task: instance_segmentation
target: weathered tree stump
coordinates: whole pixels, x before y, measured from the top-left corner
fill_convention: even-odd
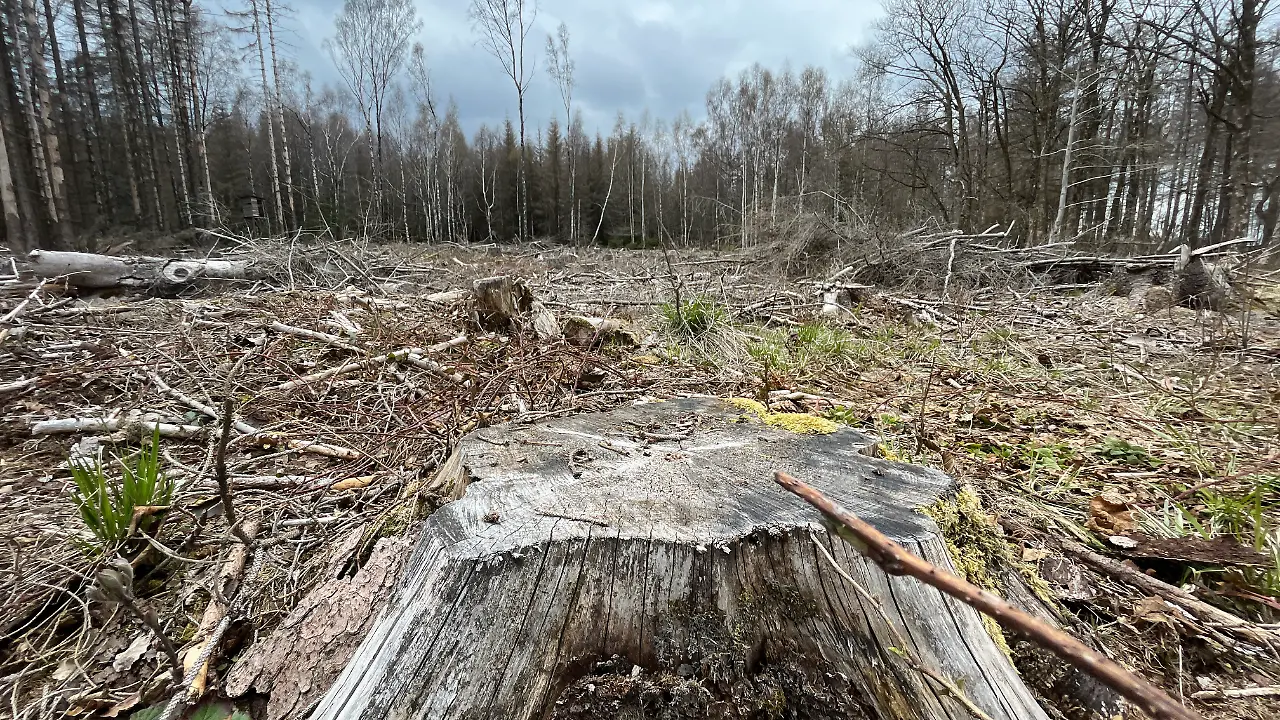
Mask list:
[[[846,428],[824,435],[801,435],[761,422],[757,416],[719,400],[691,399],[634,406],[609,413],[480,430],[463,440],[446,468],[463,496],[428,519],[401,586],[314,712],[314,718],[802,718],[935,719],[972,717],[960,704],[901,661],[882,615],[833,570],[814,545],[819,542],[875,597],[925,665],[956,682],[973,702],[996,720],[1036,720],[1044,715],[973,609],[909,578],[890,577],[824,529],[817,513],[773,484],[772,471],[782,469],[807,480],[916,553],[945,568],[952,562],[932,520],[916,511],[951,492],[954,483],[940,472],[869,458],[867,436]]]
[[[561,331],[553,314],[535,296],[523,280],[506,276],[496,276],[473,281],[474,309],[476,322],[483,327],[495,330],[507,330],[528,320],[539,338],[547,339],[561,336]]]

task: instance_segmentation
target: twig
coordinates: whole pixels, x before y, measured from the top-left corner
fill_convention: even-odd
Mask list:
[[[1174,497],[1174,501],[1181,501],[1201,490],[1243,478],[1259,472],[1264,469],[1275,465],[1280,459],[1280,452],[1275,452],[1258,462],[1251,465],[1243,470],[1224,477],[1212,479],[1188,488]]]
[[[535,509],[534,513],[540,516],[569,520],[591,524],[602,527],[611,527],[608,522],[596,518],[566,514],[540,509]]]
[[[352,448],[295,439],[285,439],[282,443],[293,450],[342,459],[351,460],[361,459],[362,454]],[[147,376],[156,386],[161,393],[171,397],[214,420],[220,420],[221,415],[211,407],[171,387],[155,372],[147,371]],[[275,437],[275,434],[263,431],[240,420],[234,420],[233,427],[236,431],[251,439],[257,437]]]
[[[40,382],[41,377],[37,376],[30,378],[17,380],[8,383],[0,384],[0,394],[5,394],[22,391]]]
[[[1215,690],[1205,690],[1192,693],[1192,697],[1198,699],[1221,699],[1255,697],[1269,697],[1280,696],[1280,686],[1263,686],[1261,687]]]
[[[123,429],[128,430],[136,427],[149,432],[158,432],[162,437],[181,438],[193,438],[204,434],[204,428],[193,425],[183,425],[161,422],[145,415],[122,418],[63,418],[36,422],[31,427],[32,436],[55,434],[98,432],[115,432]]]
[[[1280,647],[1280,636],[1230,613],[1203,602],[1190,593],[1071,542],[1063,541],[1061,546],[1065,552],[1106,575],[1137,587],[1174,603],[1217,630],[1227,632],[1245,641],[1271,651],[1274,655]]]
[[[36,298],[38,294],[49,281],[48,279],[42,279],[26,298],[21,302],[12,310],[0,318],[0,324],[9,323],[21,314],[29,303]]]
[[[1070,636],[1019,610],[1000,598],[915,556],[862,520],[833,502],[811,486],[783,472],[775,472],[775,479],[781,486],[808,502],[834,523],[839,534],[887,573],[895,575],[909,575],[985,613],[1003,625],[1026,636],[1078,668],[1092,675],[1140,707],[1157,720],[1203,720],[1199,714],[1179,704],[1161,690]]]
[[[314,340],[357,353],[364,353],[362,349],[345,341],[338,336],[288,325],[276,321],[269,325],[270,329],[277,332],[307,339]]]
[[[405,348],[368,359],[317,372],[268,388],[269,391],[288,392],[303,386],[341,375],[359,371],[382,364],[402,360],[411,355],[426,355],[438,352],[467,342],[468,337],[464,334],[428,348],[413,347]]]
[[[218,488],[225,519],[234,535],[247,547],[253,542],[249,533],[237,523],[226,462],[226,453],[232,430],[234,405],[232,399],[228,398],[224,400],[220,433],[214,456],[214,478]]]

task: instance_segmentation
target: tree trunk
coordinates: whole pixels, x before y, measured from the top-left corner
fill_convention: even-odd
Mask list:
[[[99,14],[102,19],[104,46],[109,66],[113,72],[112,85],[118,97],[124,121],[121,131],[124,138],[125,152],[123,163],[125,167],[130,196],[133,222],[140,224],[144,220],[135,162],[140,156],[137,134],[138,121],[134,114],[130,89],[131,85],[127,54],[123,44],[123,29],[115,0],[99,0]]]
[[[187,89],[190,94],[191,120],[195,145],[196,156],[199,168],[193,168],[193,175],[200,179],[200,185],[197,192],[201,205],[203,220],[216,226],[220,221],[218,208],[212,191],[211,176],[206,143],[206,129],[204,124],[205,108],[201,105],[198,92],[198,67],[194,34],[192,29],[193,19],[193,5],[191,0],[184,0],[182,4],[183,10],[183,32],[184,46],[183,69],[187,75]]]
[[[1077,71],[1073,84],[1073,92],[1068,121],[1068,134],[1064,150],[1057,209],[1049,240],[1051,242],[1057,242],[1061,239],[1067,208],[1067,201],[1070,191],[1070,178],[1072,157],[1078,122],[1078,110],[1081,91],[1079,71]]]
[[[267,122],[267,131],[271,193],[276,213],[276,221],[283,226],[284,220],[284,209],[280,188],[280,180],[276,154],[275,126],[274,93],[268,83],[261,21],[257,0],[250,0],[253,29],[259,64],[264,115]],[[379,134],[379,154],[380,156],[381,139]],[[374,173],[379,171],[375,166]]]
[[[200,259],[192,260],[134,256],[122,257],[84,253],[35,250],[28,255],[29,271],[40,277],[50,278],[68,275],[67,283],[76,287],[94,289],[119,287],[150,290],[164,294],[181,289],[206,280],[253,280],[263,277],[249,260]]]
[[[137,87],[141,106],[142,128],[145,134],[145,142],[140,145],[144,155],[148,189],[151,199],[156,227],[166,229],[169,225],[167,211],[161,197],[160,174],[156,146],[157,135],[163,136],[162,128],[157,132],[157,120],[159,116],[158,99],[153,96],[147,75],[147,70],[142,51],[142,43],[134,0],[129,0],[127,7],[134,54],[134,75],[133,80]]]
[[[528,196],[526,150],[526,127],[524,109],[524,97],[525,87],[517,85],[519,126],[520,125],[518,173],[519,177],[519,195],[517,206],[520,216],[518,226],[519,240],[524,241],[529,240],[528,231]],[[520,70],[523,71],[523,40],[521,40],[521,52]]]
[[[171,176],[176,163],[177,180],[172,185],[181,228],[195,225],[189,191],[187,147],[189,148],[189,128],[185,97],[177,52],[177,33],[172,20],[172,4],[152,2],[151,10],[158,41],[163,45],[157,52],[164,60],[162,73],[158,62],[154,72],[156,98],[162,97],[158,79],[163,75],[169,100],[171,119],[169,136],[172,141],[172,153]],[[183,143],[184,127],[187,131],[188,143]],[[161,120],[161,113],[157,111],[157,119]]]
[[[84,211],[82,200],[84,194],[80,189],[80,176],[77,171],[80,166],[75,150],[75,139],[78,135],[74,118],[68,103],[69,94],[60,50],[57,37],[51,0],[44,0],[43,5],[45,25],[54,72],[54,77],[58,95],[57,104],[59,124],[66,139],[65,152],[72,182],[72,191],[76,197],[77,208],[73,216],[83,224]],[[70,211],[72,205],[63,189],[63,201],[66,206],[64,220],[70,232],[73,215]],[[67,173],[63,173],[64,181]]]
[[[1278,220],[1280,220],[1280,174],[1262,182],[1261,195],[1255,207],[1255,212],[1260,224],[1260,240],[1262,247],[1269,247],[1274,239]]]
[[[42,236],[35,209],[36,201],[31,187],[33,175],[19,107],[23,103],[15,85],[15,74],[12,70],[13,65],[21,62],[21,58],[10,52],[19,46],[17,26],[12,22],[13,16],[6,4],[0,15],[0,137],[5,138],[7,162],[1,173],[5,186],[13,192],[14,204],[4,203],[6,230],[10,245],[19,250],[39,247]]]
[[[610,175],[605,197],[601,207],[601,210],[597,225],[592,237],[591,244],[593,245],[597,242],[602,225],[604,221],[614,182],[617,164],[617,145],[615,144],[610,170]]]
[[[8,152],[4,129],[0,126],[0,215],[3,219],[4,241],[12,248],[20,252],[29,250],[31,239],[24,230],[19,212]]]
[[[265,19],[267,25],[271,56],[273,88],[274,90],[272,108],[273,116],[279,126],[281,149],[281,158],[284,170],[285,194],[287,199],[288,223],[295,228],[299,224],[295,209],[292,176],[291,160],[285,123],[283,100],[280,91],[280,74],[274,30],[274,16],[270,0],[264,0]],[[282,217],[282,226],[286,222]]]
[[[86,131],[82,134],[94,198],[95,222],[114,221],[115,214],[104,203],[106,177],[102,167],[99,143],[103,126],[92,62],[85,61],[81,63],[84,91],[88,100],[92,121]],[[91,58],[83,9],[84,0],[72,0],[72,4],[81,58]]]
[[[16,47],[27,46],[30,67],[19,57],[15,58],[16,76],[25,98],[24,106],[33,168],[49,232],[47,242],[57,247],[70,247],[70,230],[66,223],[66,199],[62,184],[62,171],[56,133],[53,128],[47,77],[44,71],[43,48],[34,3],[30,0],[22,0],[22,17],[15,12],[11,19],[11,25],[19,42]]]
[[[772,483],[773,470],[795,470],[917,554],[947,569],[952,565],[946,546],[930,518],[915,511],[953,491],[954,482],[936,471],[877,460],[860,453],[874,441],[848,428],[825,435],[802,435],[760,423],[752,413],[715,399],[687,399],[633,406],[609,413],[480,430],[463,440],[430,489],[462,496],[425,522],[403,580],[311,717],[484,718],[637,718],[660,702],[670,718],[759,717],[941,720],[970,717],[961,704],[901,661],[904,649],[956,686],[994,720],[1043,720],[1046,716],[972,608],[911,579],[889,576],[823,527],[819,514]],[[818,543],[877,601],[866,600],[824,561]],[[298,633],[307,657],[317,656],[313,641]]]

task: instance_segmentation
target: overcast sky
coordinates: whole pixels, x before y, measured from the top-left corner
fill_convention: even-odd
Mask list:
[[[735,74],[756,62],[776,70],[789,60],[795,71],[810,63],[826,67],[835,81],[853,71],[848,48],[863,39],[879,12],[880,0],[544,0],[539,4],[536,25],[528,40],[529,57],[537,62],[536,78],[526,97],[526,114],[531,128],[544,125],[553,113],[564,117],[559,93],[546,75],[545,40],[563,20],[570,31],[570,51],[576,66],[575,108],[581,108],[588,128],[608,132],[619,109],[636,120],[647,107],[654,116],[670,119],[686,108],[696,119],[702,117],[706,92],[718,77]],[[450,95],[456,99],[464,128],[471,133],[483,123],[496,124],[516,115],[514,91],[498,62],[479,48],[468,14],[469,0],[416,0],[422,30],[417,39],[426,48],[436,99],[442,110]],[[341,9],[341,0],[294,0],[299,66],[312,73],[317,85],[341,82],[321,42],[333,35],[333,19]]]

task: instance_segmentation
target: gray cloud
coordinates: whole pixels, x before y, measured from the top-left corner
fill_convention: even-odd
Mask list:
[[[653,116],[670,119],[684,109],[701,118],[706,91],[718,77],[736,74],[756,62],[776,70],[788,61],[795,70],[809,63],[825,67],[837,78],[852,71],[847,48],[864,39],[880,8],[877,0],[639,0],[630,3],[603,0],[544,0],[529,40],[530,59],[537,62],[536,77],[526,96],[526,115],[531,125],[543,125],[551,116],[564,117],[559,93],[545,74],[544,39],[562,20],[568,25],[576,71],[575,107],[582,110],[588,130],[608,131],[620,109],[632,121],[648,109]],[[455,97],[464,127],[472,132],[482,124],[496,125],[517,114],[513,87],[498,63],[476,44],[465,0],[416,0],[423,29],[418,38],[426,50],[438,103]],[[318,84],[341,82],[321,44],[333,31],[333,19],[342,6],[338,0],[317,0],[296,6],[299,65],[312,73]]]

